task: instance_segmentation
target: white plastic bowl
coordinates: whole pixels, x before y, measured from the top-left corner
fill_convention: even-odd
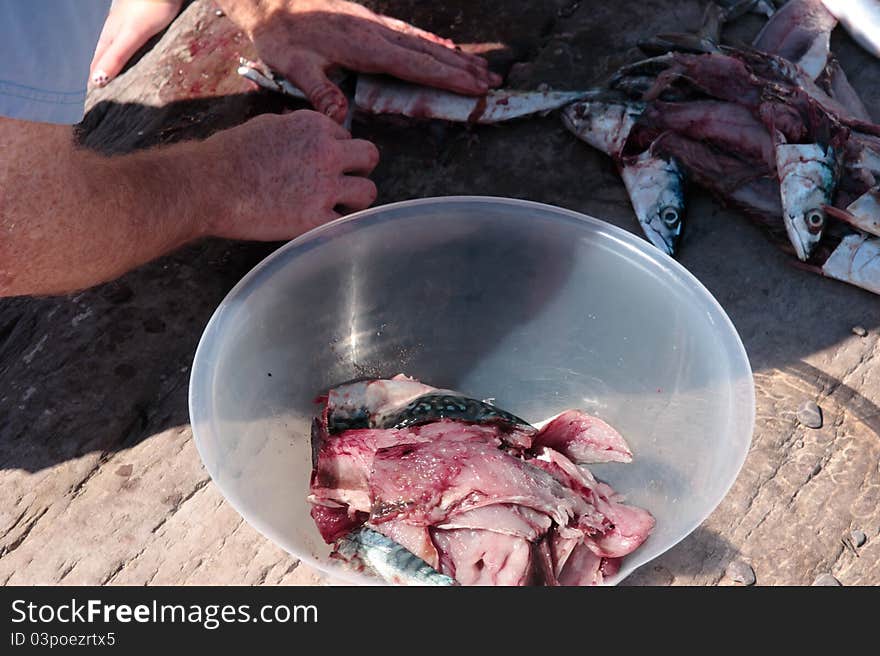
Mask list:
[[[310,423],[316,409],[315,396],[330,386],[359,377],[407,374],[439,387],[456,389],[474,398],[494,398],[497,405],[536,423],[568,408],[580,408],[604,418],[623,433],[636,454],[633,464],[593,466],[594,473],[654,515],[658,524],[647,542],[625,560],[612,585],[683,539],[714,510],[736,478],[749,448],[754,423],[754,390],[747,356],[733,325],[709,292],[680,265],[639,238],[596,219],[547,205],[499,198],[451,197],[405,202],[374,208],[310,231],[266,258],[231,291],[209,322],[196,353],[190,384],[190,415],[196,442],[205,466],[227,499],[251,525],[294,555],[343,582],[376,583],[333,562],[309,515]]]

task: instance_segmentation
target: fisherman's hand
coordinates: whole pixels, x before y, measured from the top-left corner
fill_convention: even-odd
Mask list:
[[[242,125],[216,134],[204,142],[209,148],[213,146],[219,170],[211,170],[203,179],[219,183],[221,211],[203,229],[203,234],[233,239],[258,240],[280,240],[292,238],[311,228],[340,216],[343,211],[364,209],[374,202],[377,192],[374,183],[366,178],[379,162],[379,152],[371,142],[351,138],[346,130],[327,117],[314,111],[304,110],[282,115],[267,114],[259,116]]]
[[[152,37],[167,27],[180,11],[182,0],[117,0],[113,5],[102,30],[90,68],[91,81],[98,86],[103,86],[119,74],[130,58]]]
[[[304,91],[315,108],[340,123],[345,119],[348,104],[343,93],[327,77],[328,70],[337,65],[359,72],[389,74],[406,80],[469,95],[482,95],[502,80],[489,71],[485,59],[457,51],[452,42],[401,21],[375,13],[359,4],[342,0],[218,0],[221,7],[252,39],[262,60]]]

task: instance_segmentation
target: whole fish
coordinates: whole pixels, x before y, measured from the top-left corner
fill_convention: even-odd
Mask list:
[[[591,92],[494,90],[481,97],[472,97],[412,84],[389,78],[367,75],[362,75],[358,78],[355,100],[358,109],[373,114],[395,114],[415,118],[437,119],[460,123],[491,124],[555,110],[587,96]]]
[[[685,212],[684,187],[684,174],[675,159],[655,156],[649,150],[634,158],[625,160],[621,174],[634,210],[644,233],[652,244],[669,255],[673,255],[682,231]]]
[[[837,182],[837,159],[833,149],[816,144],[781,144],[776,147],[777,159],[777,173],[780,183],[784,223],[791,242],[799,259],[803,261],[809,259],[823,235],[826,223],[825,206],[832,204],[832,199]]]
[[[396,114],[413,118],[434,119],[465,123],[491,124],[555,110],[587,96],[592,92],[493,90],[481,97],[466,96],[379,76],[363,75],[357,77],[355,92],[350,107],[372,114]],[[241,58],[237,72],[263,88],[301,100],[307,100],[305,94],[282,76],[257,63]],[[339,85],[347,78],[344,74],[333,79]]]
[[[397,543],[376,531],[363,527],[343,537],[337,542],[334,555],[345,560],[350,564],[369,572],[392,584],[416,586],[449,586],[456,585],[455,580],[437,571],[424,561]]]
[[[856,41],[865,49],[876,57],[880,57],[880,0],[822,0],[823,4],[838,20],[852,37]]]

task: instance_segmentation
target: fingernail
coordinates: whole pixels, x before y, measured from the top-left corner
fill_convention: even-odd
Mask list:
[[[96,86],[103,87],[109,83],[110,79],[106,72],[100,69],[97,69],[92,76],[92,81]]]
[[[324,113],[328,116],[332,118],[340,111],[340,106],[336,104],[331,104],[325,108]]]

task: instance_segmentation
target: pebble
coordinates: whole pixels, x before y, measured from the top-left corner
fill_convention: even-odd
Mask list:
[[[226,15],[225,14],[221,9],[217,9],[214,14],[218,17],[222,17]]]
[[[861,529],[855,529],[851,531],[850,537],[852,544],[856,547],[860,547],[864,545],[867,540],[867,536]]]
[[[807,401],[799,408],[796,414],[798,421],[803,425],[812,429],[818,429],[822,427],[823,421],[821,408],[813,401]]]
[[[743,585],[748,586],[755,584],[756,580],[755,572],[751,566],[743,561],[738,560],[730,563],[725,572],[728,577],[734,581]]]
[[[867,336],[868,332],[863,326],[854,326],[852,329],[853,334],[854,334],[860,337],[864,337]]]
[[[818,575],[812,584],[814,586],[840,586],[842,585],[835,577],[828,573]]]
[[[133,471],[133,464],[126,464],[122,465],[116,469],[115,474],[122,477],[127,477],[131,475]]]

